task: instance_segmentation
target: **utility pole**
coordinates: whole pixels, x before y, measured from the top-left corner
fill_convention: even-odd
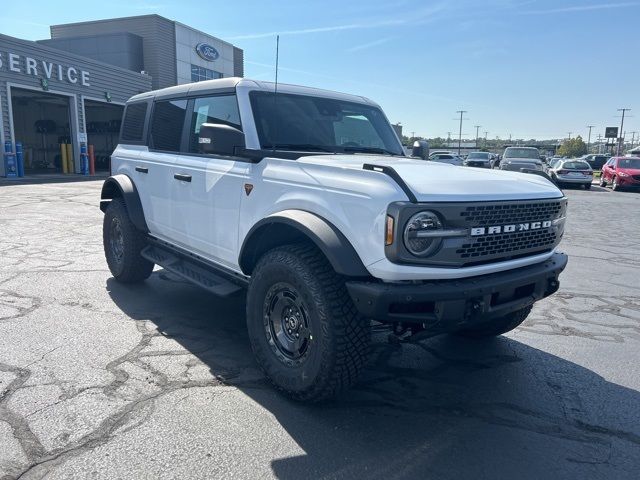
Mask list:
[[[634,131],[629,133],[632,133],[631,148],[634,148],[635,142],[635,136],[638,132],[636,131]]]
[[[629,108],[620,108],[616,110],[622,112],[621,124],[620,129],[619,131],[621,136],[619,137],[618,142],[616,154],[616,156],[620,156],[621,144],[623,140],[623,139],[622,135],[624,123],[625,114],[626,112],[632,110]]]
[[[479,128],[481,128],[481,125],[475,125],[476,131],[476,149],[478,149],[479,132]]]
[[[413,141],[415,138],[415,131],[412,131],[412,136],[411,140]]]
[[[588,138],[587,147],[587,154],[591,153],[590,152],[590,140],[592,128],[595,126],[593,125],[587,125],[587,128],[589,128]]]
[[[598,144],[598,153],[601,154],[602,152],[602,135],[600,134],[599,133],[597,138]]]
[[[450,131],[446,133],[448,134],[447,138],[447,148],[450,148],[451,138],[451,133]]]
[[[568,140],[572,140],[571,139],[572,132],[568,132]]]
[[[487,148],[487,141],[488,131],[485,131],[484,134],[484,148]]]
[[[461,151],[461,144],[462,128],[463,114],[468,112],[467,111],[461,110],[455,112],[460,114],[459,130],[458,147],[458,155],[460,155]]]

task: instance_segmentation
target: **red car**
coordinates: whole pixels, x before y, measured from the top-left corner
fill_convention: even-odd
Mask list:
[[[640,187],[640,158],[636,157],[612,157],[602,168],[600,182],[600,186],[604,188],[609,183],[614,191],[626,187]]]

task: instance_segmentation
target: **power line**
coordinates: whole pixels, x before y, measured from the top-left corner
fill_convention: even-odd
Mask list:
[[[476,125],[474,126],[476,129],[476,149],[480,147],[478,147],[479,134],[479,130],[481,127],[481,125]]]
[[[619,156],[620,154],[622,139],[625,114],[626,112],[632,110],[629,108],[620,108],[616,110],[622,112],[621,124],[620,129],[620,136],[618,139],[618,143],[617,147],[616,156]]]
[[[589,128],[588,138],[587,147],[587,153],[589,153],[590,143],[591,132],[594,125],[587,125],[587,128]]]
[[[468,112],[463,110],[460,110],[455,112],[460,114],[459,132],[458,145],[458,153],[460,156],[461,150],[461,146],[462,128],[463,114]]]

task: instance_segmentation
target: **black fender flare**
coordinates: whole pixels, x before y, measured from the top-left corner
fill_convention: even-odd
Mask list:
[[[336,227],[326,220],[310,212],[299,210],[286,210],[268,216],[262,219],[251,228],[244,239],[239,256],[239,265],[244,274],[250,275],[262,254],[271,249],[281,245],[307,239],[318,247],[338,274],[353,277],[370,277],[370,274],[350,242]]]
[[[136,187],[130,177],[124,174],[119,174],[110,177],[105,180],[102,188],[100,206],[101,211],[105,212],[108,205],[112,199],[120,197],[124,200],[129,217],[136,228],[143,232],[147,233],[148,229],[139,195]]]

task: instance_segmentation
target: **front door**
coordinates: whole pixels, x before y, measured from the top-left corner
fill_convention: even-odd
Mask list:
[[[219,95],[192,99],[189,109],[191,113],[186,140],[186,153],[179,155],[173,169],[172,190],[172,228],[177,236],[178,242],[198,254],[231,268],[237,268],[238,242],[238,226],[241,197],[244,193],[244,184],[248,176],[249,163],[232,157],[201,154],[199,147],[199,136],[200,126],[204,123],[221,123],[241,128],[237,104],[235,95]]]

